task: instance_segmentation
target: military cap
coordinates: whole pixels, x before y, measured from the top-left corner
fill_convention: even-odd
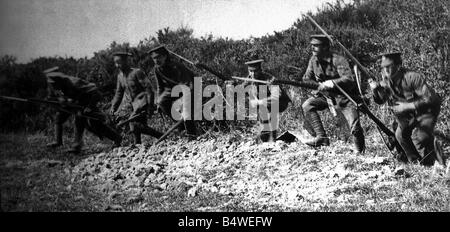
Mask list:
[[[397,64],[401,64],[402,63],[401,54],[403,53],[395,51],[393,52],[385,52],[379,55],[379,57],[381,60],[381,67],[385,67],[392,64],[393,63]]]
[[[252,60],[244,63],[249,66],[247,67],[252,70],[258,69],[261,68],[262,61],[263,62],[265,61],[262,59],[258,59],[256,60]]]
[[[126,57],[131,57],[132,55],[131,53],[127,52],[117,52],[113,53],[113,56]]]
[[[329,38],[325,35],[311,35],[310,38],[310,44],[314,45],[318,45],[322,44],[329,45],[330,43],[330,42]]]
[[[149,51],[148,54],[150,54],[154,53],[154,52],[159,54],[168,55],[169,53],[165,46],[163,45],[158,45],[156,46]]]

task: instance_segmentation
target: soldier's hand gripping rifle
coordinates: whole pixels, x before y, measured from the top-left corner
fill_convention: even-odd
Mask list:
[[[358,103],[353,99],[339,86],[333,81],[334,84],[341,92],[343,94],[358,107],[358,110],[366,114],[371,120],[377,124],[379,130],[383,131],[388,137],[389,141],[385,143],[391,152],[395,148],[399,154],[401,158],[404,158],[406,153],[404,151],[395,137],[395,133],[388,128],[375,116],[371,113],[364,101],[360,101],[363,103]],[[310,15],[304,15],[329,39],[331,43],[339,46],[344,52],[353,62],[359,69],[369,80],[369,82],[377,80],[350,52],[350,51],[337,40],[333,39]],[[362,98],[364,97],[359,80],[359,78],[356,78],[356,82],[358,86],[358,89]]]
[[[81,117],[94,120],[99,120],[98,118],[92,117],[78,112],[83,112],[86,108],[81,106],[69,103],[62,103],[58,101],[51,101],[42,99],[30,98],[21,98],[6,96],[0,96],[0,99],[16,101],[32,103],[37,104],[44,104],[49,105],[53,107],[55,107],[59,110],[70,114],[75,114],[79,117]]]

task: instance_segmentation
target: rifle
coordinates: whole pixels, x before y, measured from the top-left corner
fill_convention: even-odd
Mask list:
[[[398,142],[395,138],[395,134],[388,128],[368,109],[367,105],[363,104],[364,103],[359,103],[345,91],[333,81],[334,84],[340,92],[356,106],[357,106],[358,110],[365,114],[385,133],[389,138],[388,148],[391,150],[396,148],[399,153],[403,151],[403,150]],[[312,81],[294,81],[282,80],[266,81],[251,79],[252,78],[231,77],[235,79],[265,84],[285,84],[314,90],[318,90],[319,83]]]
[[[180,124],[184,122],[184,120],[179,120],[181,121],[176,122],[171,128],[158,139],[154,144],[155,145],[159,143],[165,139],[172,131],[179,127]]]
[[[121,127],[126,124],[130,122],[135,120],[145,114],[145,112],[140,112],[142,113],[137,114],[133,116],[132,116],[126,120],[117,124],[117,127]]]
[[[340,92],[349,100],[356,106],[359,111],[367,115],[378,127],[381,131],[382,131],[388,136],[389,140],[387,145],[389,149],[391,151],[395,148],[401,154],[405,154],[402,147],[401,147],[399,143],[396,139],[395,137],[395,133],[385,126],[383,122],[374,115],[368,108],[366,104],[362,101],[359,103],[355,100],[343,89],[334,81],[332,80],[333,83]]]
[[[359,108],[357,109],[364,113],[377,124],[378,128],[384,132],[388,136],[389,140],[386,144],[391,152],[395,147],[399,154],[400,154],[400,158],[404,158],[406,154],[395,137],[395,134],[389,129],[377,118],[372,114],[365,103],[359,104],[353,99],[339,86],[333,81],[334,84],[340,91],[343,94]],[[337,40],[333,39],[312,17],[308,15],[304,15],[329,39],[332,44],[337,44],[344,52],[355,64],[369,80],[369,82],[376,80],[372,74],[350,53],[351,52]],[[358,77],[357,77],[357,82],[359,91],[362,98],[362,92]]]
[[[284,80],[280,80],[276,79],[272,81],[266,81],[249,78],[237,77],[233,76],[232,78],[234,79],[251,82],[259,83],[268,85],[272,85],[283,84],[290,85],[298,87],[316,90],[319,88],[319,83],[318,83],[314,81],[296,81]]]
[[[52,101],[41,99],[31,98],[25,99],[27,98],[20,98],[8,96],[0,96],[0,100],[1,99],[16,101],[41,104],[46,104],[58,108],[58,110],[71,114],[77,114],[77,116],[86,118],[94,120],[100,120],[97,118],[82,114],[80,115],[73,111],[81,111],[85,109],[84,107],[77,105],[69,103],[61,103],[57,101]],[[68,108],[71,110],[65,109],[63,108]]]
[[[216,71],[204,64],[200,63],[195,63],[180,55],[167,49],[169,53],[188,63],[201,69],[203,69],[207,71],[216,76],[224,81],[230,80],[230,78],[225,76],[222,74]]]

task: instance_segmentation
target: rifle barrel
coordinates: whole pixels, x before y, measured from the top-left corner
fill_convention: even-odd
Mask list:
[[[27,99],[13,97],[7,96],[0,96],[0,98],[8,100],[18,101],[25,102],[29,102],[29,100]]]
[[[195,66],[195,63],[180,55],[167,49],[169,52],[170,53],[175,56],[184,61],[190,64]]]
[[[177,122],[165,133],[156,141],[154,145],[155,145],[161,142],[162,141],[174,130],[182,123],[185,121],[183,120],[181,120]]]
[[[231,78],[244,81],[246,81],[259,83],[266,84],[270,84],[272,83],[268,81],[264,81],[250,78],[236,77],[234,76]]]

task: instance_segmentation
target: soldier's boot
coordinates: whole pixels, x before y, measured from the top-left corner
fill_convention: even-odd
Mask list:
[[[114,146],[112,147],[120,147],[121,145],[122,140],[122,136],[112,128],[110,126],[106,125],[105,125],[103,129],[102,128],[103,134],[104,136],[113,141],[114,141]]]
[[[138,131],[133,131],[134,143],[135,144],[141,144],[142,142],[141,137],[141,133]]]
[[[329,146],[330,144],[329,139],[327,136],[322,123],[320,117],[318,113],[314,111],[310,112],[309,111],[309,116],[311,125],[316,135],[314,138],[304,141],[304,143],[310,146],[314,147],[325,146]]]
[[[365,150],[365,140],[364,135],[362,131],[359,131],[355,133],[353,137],[355,148],[355,152],[357,152],[359,154],[364,154]]]
[[[70,153],[78,154],[81,152],[83,145],[83,139],[84,127],[80,127],[79,125],[76,125],[75,133],[74,144],[68,151]]]
[[[197,130],[195,124],[193,120],[187,120],[184,122],[186,130],[186,134],[191,138],[196,138],[197,136]]]
[[[63,145],[63,141],[62,134],[63,127],[62,124],[56,124],[55,127],[55,142],[54,142],[47,144],[47,147],[54,148],[58,147]]]
[[[276,140],[277,136],[277,132],[275,131],[263,131],[259,134],[258,139],[262,142],[274,142]]]
[[[143,126],[141,129],[141,133],[152,136],[152,137],[159,138],[164,134],[154,129],[147,126]]]

